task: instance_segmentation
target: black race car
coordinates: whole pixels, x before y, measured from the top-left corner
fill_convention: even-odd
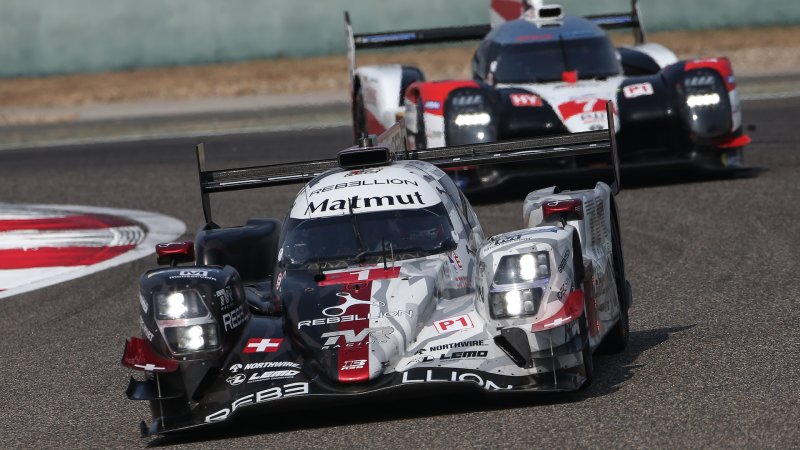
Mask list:
[[[743,132],[739,99],[730,62],[724,57],[682,61],[660,44],[646,43],[635,0],[630,13],[587,17],[565,16],[560,6],[515,2],[520,7],[508,9],[511,0],[492,2],[493,25],[362,34],[354,35],[346,14],[353,108],[354,135],[375,134],[394,123],[397,116],[405,116],[409,137],[409,147],[420,149],[601,129],[606,127],[605,103],[611,101],[622,163],[628,166],[687,162],[710,168],[741,167],[743,147],[751,141]],[[472,62],[472,80],[426,81],[421,70],[412,66],[390,65],[355,67],[355,50],[464,40],[481,39]],[[509,174],[531,172],[531,166],[464,166],[450,170],[460,187],[466,191],[501,182]],[[634,28],[635,45],[615,48],[603,29]],[[595,159],[553,161],[550,166],[573,168],[594,165]]]

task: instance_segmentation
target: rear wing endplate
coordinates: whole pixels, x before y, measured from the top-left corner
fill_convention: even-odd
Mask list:
[[[632,28],[634,39],[637,45],[645,43],[645,35],[642,22],[641,22],[638,4],[638,0],[631,0],[631,11],[627,13],[611,14],[584,16],[586,18],[602,28],[611,30]]]
[[[382,148],[381,153],[387,155],[384,164],[396,160],[416,160],[425,161],[442,168],[470,165],[482,165],[515,162],[522,162],[596,154],[611,153],[614,178],[611,188],[614,195],[620,191],[620,167],[615,134],[613,104],[607,101],[608,129],[588,132],[481,144],[473,144],[414,151],[408,151],[406,144],[406,128],[402,120],[376,138],[376,147]],[[354,146],[339,154],[341,158],[217,170],[207,170],[203,143],[196,146],[197,164],[204,217],[207,223],[212,223],[210,197],[211,193],[242,190],[307,182],[329,170],[344,166],[341,156],[347,155],[349,162],[359,148]],[[370,164],[375,164],[374,159],[370,159]],[[363,151],[371,150],[367,146]],[[374,150],[369,154],[374,157]]]

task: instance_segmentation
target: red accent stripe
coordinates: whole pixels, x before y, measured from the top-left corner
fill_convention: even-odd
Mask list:
[[[42,247],[27,250],[17,249],[0,250],[0,270],[33,268],[59,266],[78,266],[95,264],[115,257],[135,248],[135,244],[110,247]]]
[[[333,273],[325,273],[326,278],[322,281],[318,282],[319,286],[327,286],[365,282],[376,280],[389,279],[398,278],[400,270],[399,265],[385,269],[381,268],[366,269],[358,271],[354,271]]]
[[[686,62],[684,68],[685,71],[701,68],[708,68],[716,70],[722,77],[727,89],[729,92],[736,88],[736,85],[733,78],[733,70],[730,61],[727,57],[721,57],[719,58],[713,58],[702,60],[695,60]]]
[[[439,81],[437,82],[423,82],[418,85],[419,89],[419,102],[422,102],[425,113],[441,116],[444,114],[444,105],[448,96],[453,90],[466,87],[477,88],[479,87],[477,83],[473,81]],[[435,109],[426,107],[427,102],[438,102],[439,108]]]
[[[369,134],[373,134],[378,135],[384,132],[385,128],[377,119],[374,114],[369,111],[365,109],[367,132]]]
[[[369,380],[369,353],[371,338],[368,334],[363,341],[350,347],[345,345],[340,347],[338,351],[338,380],[343,383],[357,383]],[[369,316],[371,304],[367,303],[361,303],[350,307],[347,313],[365,319],[346,322],[340,322],[339,331],[352,330],[357,335],[369,327]],[[362,281],[346,285],[343,290],[351,295],[355,300],[371,300],[372,281]]]
[[[745,146],[751,143],[752,139],[747,135],[743,135],[718,143],[717,146],[718,148],[725,149],[741,147]]]
[[[135,225],[135,223],[119,217],[97,214],[82,215],[31,219],[18,219],[0,220],[0,232],[24,230],[45,230],[49,231],[60,230],[72,230],[95,229]]]
[[[523,11],[523,5],[521,0],[492,0],[491,5],[491,9],[493,10],[502,17],[507,20],[514,20],[520,17]]]
[[[591,112],[605,112],[607,100],[603,99],[597,99],[595,100],[585,100],[575,101],[575,100],[564,103],[558,106],[560,112],[565,121],[574,116],[582,113]],[[585,109],[590,101],[595,101],[591,109],[587,110]]]

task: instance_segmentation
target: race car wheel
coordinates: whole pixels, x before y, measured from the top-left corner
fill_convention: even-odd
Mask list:
[[[618,321],[606,336],[599,350],[603,353],[620,353],[626,349],[629,339],[629,331],[628,300],[630,293],[630,289],[625,277],[623,256],[618,222],[615,211],[612,214],[611,226],[612,230],[612,256],[615,275],[615,281],[620,312]]]
[[[352,112],[353,118],[353,124],[354,142],[358,142],[358,139],[367,132],[366,119],[363,95],[360,87],[357,91],[354,99]]]

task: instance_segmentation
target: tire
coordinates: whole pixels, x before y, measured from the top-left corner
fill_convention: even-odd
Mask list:
[[[628,344],[630,331],[629,327],[628,300],[630,293],[630,289],[625,277],[624,266],[624,261],[618,223],[615,210],[612,209],[612,255],[620,314],[618,321],[605,337],[599,350],[603,353],[620,353],[624,351]]]

